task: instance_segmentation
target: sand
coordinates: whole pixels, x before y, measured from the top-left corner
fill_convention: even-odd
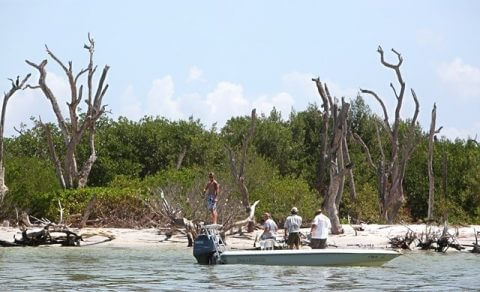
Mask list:
[[[339,235],[330,235],[327,244],[341,248],[353,248],[357,247],[378,248],[389,248],[389,238],[399,235],[404,235],[409,229],[419,233],[426,231],[426,226],[421,224],[417,225],[384,225],[371,224],[367,225],[363,225],[364,231],[355,232],[351,225],[342,225],[346,233]],[[83,235],[99,234],[112,235],[116,238],[111,241],[94,245],[98,247],[129,247],[176,246],[183,247],[187,245],[187,239],[185,235],[178,233],[167,239],[166,235],[153,228],[145,229],[100,228],[85,228],[81,230],[71,230]],[[255,240],[255,237],[263,231],[258,230],[252,233],[240,235],[236,234],[232,235],[227,234],[227,243],[230,249],[239,249],[252,248]],[[453,234],[457,234],[457,239],[460,244],[471,244],[475,242],[474,230],[480,231],[480,225],[473,225],[462,227],[449,227],[449,233]],[[19,229],[12,227],[0,227],[0,240],[13,241],[13,235],[20,239],[21,235]],[[86,245],[98,242],[106,238],[104,236],[98,235],[91,237],[85,238],[81,245]],[[279,230],[277,235],[280,237],[284,234],[284,230]],[[307,234],[310,229],[302,229],[302,233]],[[441,230],[444,228],[438,227],[434,230]],[[310,248],[306,246],[302,248]]]

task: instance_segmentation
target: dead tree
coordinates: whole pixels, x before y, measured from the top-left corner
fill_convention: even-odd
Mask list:
[[[44,127],[50,152],[51,158],[55,165],[58,177],[63,188],[80,188],[85,187],[92,167],[97,158],[95,146],[95,142],[96,122],[105,111],[105,106],[102,104],[104,96],[108,88],[106,82],[109,66],[105,65],[96,87],[94,86],[93,81],[97,66],[93,64],[93,57],[95,46],[94,40],[88,34],[88,44],[83,45],[89,54],[89,61],[87,68],[80,70],[76,75],[73,71],[73,64],[70,60],[67,66],[45,45],[47,53],[64,71],[67,77],[70,88],[71,100],[67,102],[69,113],[69,121],[65,119],[59,106],[56,96],[47,83],[47,58],[38,64],[36,64],[26,59],[26,63],[38,70],[39,74],[38,85],[28,87],[34,89],[40,89],[51,104],[53,110],[62,136],[65,149],[65,153],[61,155],[58,154],[49,130],[40,120],[40,122]],[[76,151],[81,139],[88,133],[90,151],[90,155],[79,170]],[[87,91],[85,101],[87,105],[87,110],[84,118],[79,118],[78,107],[83,98],[83,85],[79,85],[79,80],[85,72],[87,75],[86,85]],[[59,160],[62,156],[63,161]]]
[[[433,219],[434,203],[434,185],[433,162],[433,149],[434,135],[437,134],[441,131],[442,127],[436,129],[436,105],[435,102],[432,111],[431,122],[429,134],[428,153],[429,154],[428,159],[428,165],[429,187],[428,212],[427,217],[429,221]]]
[[[245,181],[245,166],[247,158],[247,152],[248,146],[253,137],[255,131],[256,125],[256,109],[253,109],[251,113],[251,119],[249,128],[246,136],[245,136],[242,144],[240,161],[237,169],[237,166],[234,152],[230,147],[226,146],[228,156],[230,163],[231,169],[231,173],[240,191],[242,202],[247,214],[251,213],[250,212],[249,193]],[[254,222],[250,222],[248,226],[248,232],[252,232],[254,227]]]
[[[339,234],[343,232],[338,215],[338,210],[344,188],[345,176],[348,175],[352,191],[354,188],[353,174],[351,174],[352,163],[348,161],[345,162],[345,158],[349,159],[347,144],[347,121],[350,105],[343,100],[340,109],[338,103],[333,100],[326,85],[321,82],[319,78],[312,79],[316,84],[319,93],[323,103],[322,105],[323,109],[322,125],[323,129],[320,161],[317,167],[317,190],[321,196],[324,195],[324,206],[332,223],[332,234]],[[329,179],[327,183],[326,175],[327,171],[329,175]],[[328,129],[331,122],[332,124],[331,130]]]
[[[167,220],[167,227],[169,237],[176,231],[186,234],[189,248],[192,246],[195,239],[200,233],[205,223],[195,218],[189,219],[184,216],[181,208],[170,203],[167,199],[164,192],[160,187],[152,191],[157,196],[156,197],[146,202],[152,212]],[[255,212],[256,206],[260,201],[256,201],[252,206],[249,206],[250,211],[246,219],[236,221],[236,215],[233,211],[225,221],[223,226],[218,226],[224,240],[226,232],[231,230],[234,228],[239,228],[255,221]]]
[[[407,164],[415,148],[416,142],[416,126],[419,109],[419,103],[415,91],[411,88],[411,92],[415,105],[415,110],[412,118],[407,124],[407,128],[404,135],[400,133],[401,121],[400,112],[403,104],[406,87],[406,85],[401,74],[400,67],[403,62],[403,58],[396,50],[391,49],[397,56],[398,60],[398,64],[392,64],[385,61],[383,49],[379,46],[377,51],[380,55],[381,63],[388,68],[394,70],[400,86],[399,92],[391,82],[390,85],[397,101],[393,123],[390,123],[386,107],[382,99],[373,90],[361,89],[361,92],[372,96],[378,101],[383,111],[383,121],[379,122],[381,126],[388,136],[390,149],[386,152],[383,148],[380,138],[378,139],[381,156],[375,165],[373,161],[367,146],[357,134],[354,135],[364,148],[369,164],[376,170],[378,178],[378,188],[381,216],[388,224],[392,224],[404,202],[403,183]]]
[[[8,187],[5,184],[5,170],[3,166],[4,154],[4,145],[3,140],[5,124],[6,112],[8,102],[11,97],[19,90],[24,88],[25,84],[31,75],[32,74],[28,74],[20,82],[20,78],[18,75],[16,79],[17,80],[9,79],[11,82],[11,88],[8,92],[4,93],[3,105],[2,106],[0,125],[0,205],[3,201],[3,199],[8,191]]]

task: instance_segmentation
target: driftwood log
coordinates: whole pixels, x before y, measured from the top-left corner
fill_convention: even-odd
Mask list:
[[[448,224],[445,222],[442,230],[437,229],[433,226],[427,225],[425,231],[418,234],[409,228],[404,236],[397,236],[389,239],[391,247],[396,248],[408,249],[411,250],[411,245],[415,242],[417,242],[416,247],[422,250],[434,250],[438,252],[446,252],[450,247],[460,251],[465,249],[465,246],[469,246],[471,245],[463,245],[459,243],[457,239],[458,233],[458,228],[454,234],[452,234],[448,231]],[[476,235],[476,241],[477,242],[470,246],[473,248],[472,252],[479,248]]]
[[[28,232],[26,228],[21,232],[22,237],[18,239],[14,237],[14,242],[0,241],[0,246],[8,247],[17,246],[33,246],[48,245],[59,244],[63,246],[79,246],[81,241],[83,240],[81,236],[76,233],[71,231],[65,226],[55,225],[53,223],[45,226],[42,229]]]
[[[480,232],[477,232],[475,229],[474,233],[475,237],[475,243],[473,243],[472,247],[473,247],[471,251],[473,253],[480,253],[480,245],[478,241],[478,237],[480,234]]]
[[[392,248],[398,248],[412,250],[411,246],[413,242],[417,239],[417,237],[416,233],[410,230],[409,229],[405,235],[406,236],[398,236],[391,238],[389,238],[389,242]]]

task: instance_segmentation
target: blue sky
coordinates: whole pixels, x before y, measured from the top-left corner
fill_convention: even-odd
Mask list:
[[[389,49],[394,48],[404,56],[402,72],[408,88],[415,88],[421,106],[419,120],[424,129],[428,129],[433,102],[438,103],[437,124],[443,126],[442,134],[450,138],[480,135],[480,22],[478,17],[480,2],[476,1],[79,1],[44,1],[0,0],[0,34],[2,42],[0,49],[0,90],[7,91],[10,86],[7,79],[32,72],[36,83],[36,72],[25,63],[25,58],[38,63],[46,57],[44,43],[64,61],[72,60],[77,70],[86,66],[88,56],[83,47],[89,31],[96,41],[95,61],[99,66],[110,65],[109,90],[104,99],[113,118],[123,115],[136,121],[145,115],[160,115],[172,119],[199,118],[208,128],[216,121],[220,127],[232,116],[247,115],[253,107],[267,114],[274,105],[286,118],[292,108],[298,111],[304,110],[309,103],[320,102],[310,78],[318,76],[329,84],[333,95],[354,98],[360,88],[372,89],[382,96],[392,113],[395,99],[388,84],[396,81],[394,73],[380,64],[376,46],[382,45],[389,61],[396,62],[396,57]],[[30,116],[41,116],[43,121],[54,121],[54,116],[48,102],[39,91],[25,90],[10,100],[7,116],[6,135],[15,135],[13,128],[23,122],[28,124]],[[65,75],[51,59],[47,67],[50,83],[62,105],[69,99]],[[408,94],[402,113],[403,118],[411,117],[413,109],[412,97]],[[366,95],[366,100],[375,112],[381,112],[376,101]]]

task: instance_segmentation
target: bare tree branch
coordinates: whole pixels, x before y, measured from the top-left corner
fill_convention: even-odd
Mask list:
[[[363,147],[367,156],[367,161],[373,169],[377,170],[377,168],[373,162],[372,157],[371,155],[368,147],[363,140],[357,133],[353,133],[353,136],[358,143]]]

